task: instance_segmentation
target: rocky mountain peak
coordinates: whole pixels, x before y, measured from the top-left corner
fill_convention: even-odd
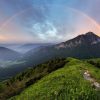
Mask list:
[[[74,47],[80,45],[84,45],[82,44],[87,45],[91,45],[96,44],[100,42],[100,37],[98,36],[92,32],[88,32],[88,33],[80,35],[79,35],[76,37],[72,39],[65,42],[61,43],[56,46],[59,50],[59,48]]]

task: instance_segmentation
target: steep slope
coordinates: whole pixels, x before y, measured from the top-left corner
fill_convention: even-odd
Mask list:
[[[100,37],[91,32],[88,32],[88,33],[80,35],[76,37],[75,38],[65,42],[55,45],[42,47],[38,49],[34,52],[30,51],[30,54],[29,51],[26,55],[28,56],[24,56],[23,59],[26,60],[26,64],[28,65],[42,63],[47,60],[57,57],[73,57],[85,59],[83,58],[89,58],[100,57]]]
[[[97,68],[89,64],[79,60],[71,58],[66,59],[67,62],[68,62],[64,67],[57,70],[46,76],[36,83],[32,85],[28,88],[26,89],[19,95],[11,98],[10,100],[20,100],[24,99],[25,100],[81,100],[100,100],[100,88],[97,89],[90,81],[85,79],[84,77],[84,73],[88,70],[93,79],[95,79],[95,83],[96,82],[100,83],[100,70]]]
[[[61,43],[57,45],[56,44],[56,48],[61,49],[59,48],[64,48],[71,47],[69,48],[75,47],[79,45],[92,45],[100,43],[100,37],[95,34],[92,32],[88,32],[88,33],[80,35],[68,41]]]
[[[3,59],[3,61],[8,60],[14,60],[20,57],[21,55],[21,54],[15,51],[4,47],[0,47],[0,58],[1,62]]]
[[[98,67],[99,69],[100,67],[100,58],[96,58],[94,59],[90,59],[86,60],[87,62]]]
[[[26,88],[32,84],[39,80],[43,77],[56,70],[64,66],[66,62],[65,59],[53,59],[55,60],[51,60],[45,63],[35,66],[32,68],[30,68],[25,71],[20,73],[14,77],[2,82],[1,81],[0,88],[0,100],[3,100],[1,99],[5,100],[9,97],[13,96],[19,93],[25,88]],[[14,73],[16,72],[15,70]]]
[[[35,63],[29,64],[31,65],[26,64],[27,61],[23,59],[21,59],[25,52],[29,52],[26,54],[30,54],[28,53],[32,54],[35,50],[37,48],[49,45],[53,45],[49,43],[39,43],[35,44],[37,43],[29,44],[30,43],[22,45],[20,44],[0,44],[2,47],[2,52],[0,49],[0,56],[2,61],[0,61],[0,81],[3,80],[4,80],[16,75],[18,73],[19,73],[28,68],[28,66],[33,67],[34,64],[35,66]],[[28,55],[25,54],[26,58]],[[21,53],[18,53],[19,51]],[[10,52],[7,51],[9,50]],[[16,52],[17,50],[18,52]]]

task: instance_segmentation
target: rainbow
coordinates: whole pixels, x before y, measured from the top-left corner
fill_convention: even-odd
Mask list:
[[[93,27],[91,27],[91,30],[96,33],[96,34],[100,36],[100,26],[94,19],[82,12],[74,8],[66,7],[66,9],[69,9],[74,12],[80,15],[81,16],[85,17],[87,19],[87,23],[92,23]],[[0,30],[1,32],[3,28],[4,29],[13,19],[26,12],[27,11],[32,9],[32,7],[25,9],[15,14],[9,18],[1,25]],[[87,30],[83,29],[82,29],[81,28],[80,33],[77,34],[83,33]],[[80,24],[81,24],[81,23],[80,22]]]

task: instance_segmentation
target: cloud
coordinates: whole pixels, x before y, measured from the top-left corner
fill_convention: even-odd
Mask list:
[[[32,31],[34,35],[35,33],[35,37],[36,36],[40,39],[44,41],[52,41],[52,42],[56,41],[61,38],[63,37],[60,35],[58,35],[58,32],[56,28],[53,24],[53,23],[49,21],[45,21],[44,23],[37,23],[32,26],[32,28],[31,33]]]
[[[23,42],[21,41],[41,42],[60,42],[65,41],[74,37],[80,34],[84,33],[88,31],[92,31],[98,34],[100,34],[100,27],[91,17],[90,19],[91,16],[95,19],[99,21],[100,20],[100,16],[98,12],[99,12],[99,7],[100,1],[98,0],[93,1],[89,0],[80,1],[80,0],[36,0],[8,0],[1,0],[0,3],[0,12],[2,11],[0,18],[0,32],[1,40],[14,41],[14,40]],[[88,16],[86,15],[90,15],[90,17]],[[75,8],[76,10],[72,9]],[[86,14],[83,13],[85,12]]]

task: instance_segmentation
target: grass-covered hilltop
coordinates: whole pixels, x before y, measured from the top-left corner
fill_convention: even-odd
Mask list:
[[[79,60],[74,58],[68,58],[64,59],[57,59],[49,61],[43,64],[41,64],[33,68],[31,68],[23,72],[8,80],[1,82],[0,87],[0,100],[8,100],[6,99],[13,100],[100,100],[100,64],[100,59],[99,59]]]

